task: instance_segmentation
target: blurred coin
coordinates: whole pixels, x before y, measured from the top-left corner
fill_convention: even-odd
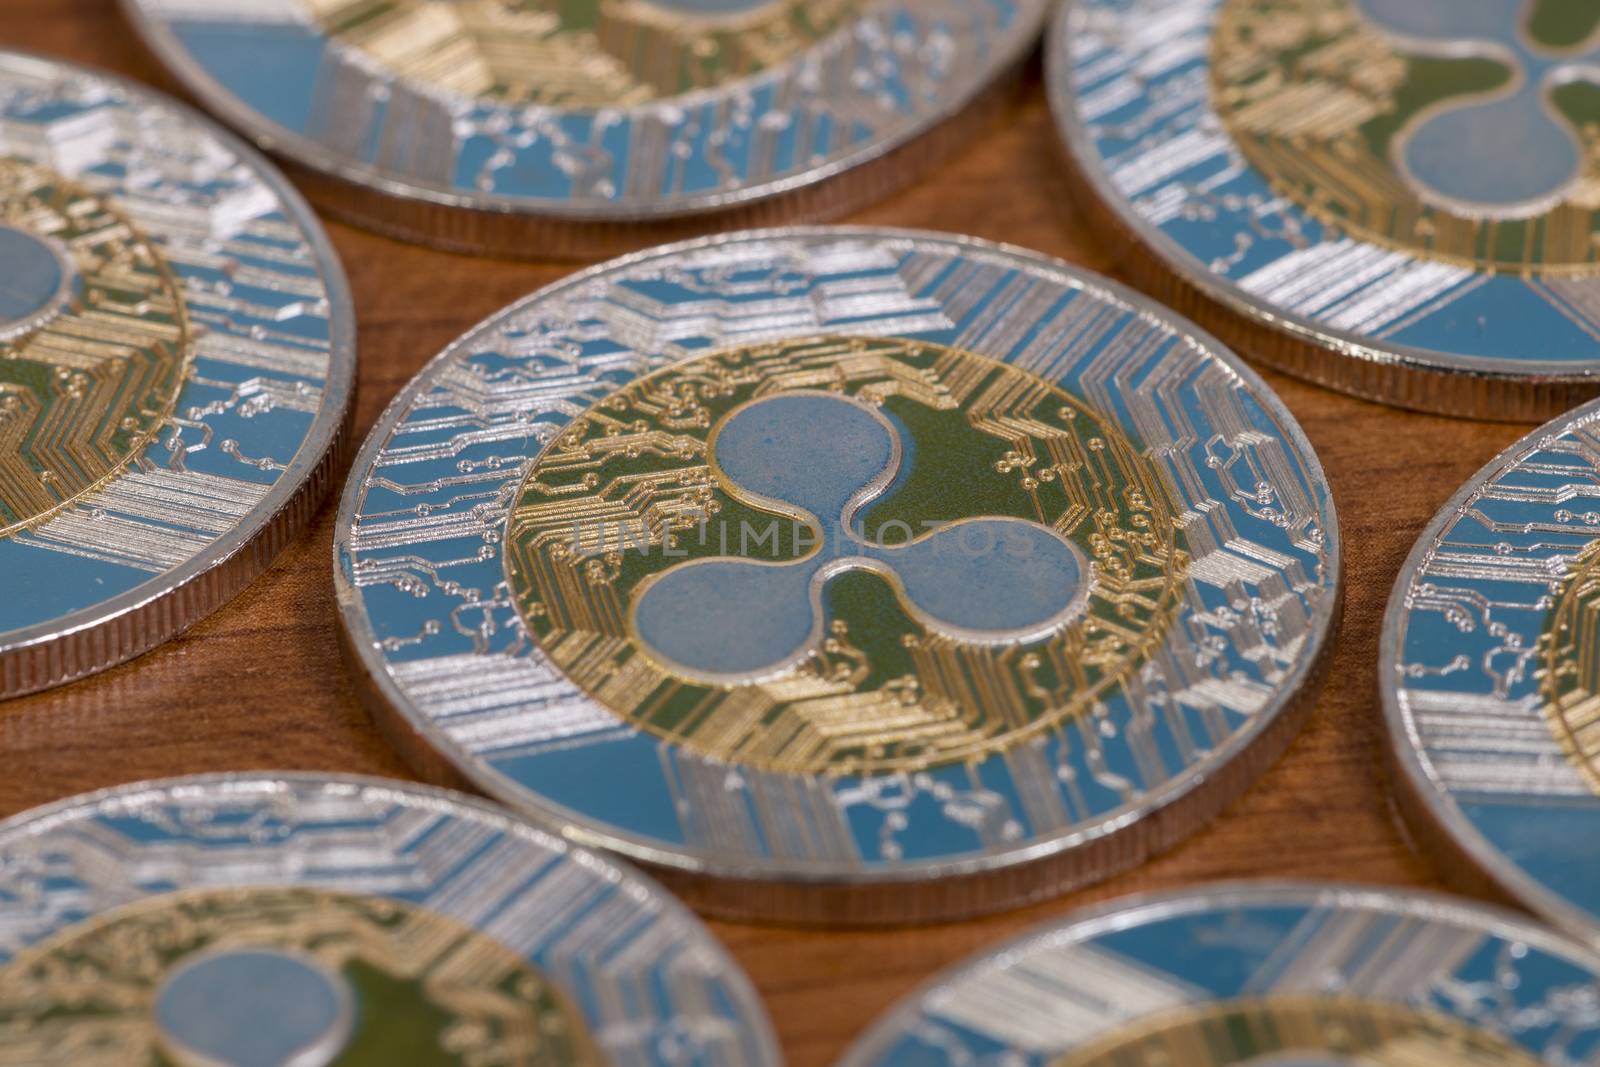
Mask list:
[[[944,156],[993,110],[982,106],[1019,66],[1037,39],[1047,0],[261,0],[125,0],[125,8],[157,53],[211,109],[290,161],[325,209],[375,229],[451,249],[524,257],[588,257],[677,235],[752,223],[833,217],[880,196]]]
[[[378,779],[251,774],[187,778],[125,787],[71,799],[0,823],[0,1065],[119,1067],[148,1063],[274,1067],[369,1063],[418,1065],[702,1065],[766,1067],[780,1063],[766,1017],[746,979],[701,925],[652,883],[462,796]]]
[[[0,52],[0,576],[0,698],[36,690],[103,669],[139,654],[197,621],[243,588],[304,525],[325,493],[346,435],[354,373],[354,319],[343,273],[324,232],[302,200],[259,155],[206,119],[126,82],[35,56]]]
[[[839,1067],[953,1067],[977,1064],[1064,1067],[1545,1067],[1593,1062],[1600,1047],[1595,991],[1600,964],[1580,947],[1520,917],[1449,898],[1352,887],[1263,883],[1229,885],[1126,900],[1084,911],[960,964],[900,1003],[846,1054]]]
[[[1506,892],[1550,920],[1600,944],[1600,760],[1600,718],[1597,714],[1600,582],[1600,402],[1576,410],[1530,433],[1480,471],[1444,506],[1417,542],[1391,594],[1381,645],[1380,679],[1399,799],[1412,824],[1459,877]]]
[[[1586,4],[1459,3],[1455,0],[1069,0],[1052,32],[1048,81],[1081,203],[1124,252],[1129,269],[1157,296],[1215,328],[1250,356],[1311,380],[1381,402],[1453,415],[1533,421],[1556,413],[1600,390],[1600,82],[1595,79],[1600,11]]]

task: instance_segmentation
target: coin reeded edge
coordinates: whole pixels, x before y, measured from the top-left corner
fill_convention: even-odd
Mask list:
[[[1168,323],[1239,376],[1260,405],[1279,419],[1286,441],[1305,462],[1307,476],[1325,487],[1327,475],[1298,422],[1259,375],[1214,338],[1124,285],[1037,251],[948,233],[876,227],[787,227],[712,237],[657,248],[597,265],[529,294],[465,332],[423,367],[380,416],[355,459],[339,508],[332,557],[341,643],[358,693],[380,732],[418,774],[434,782],[486,793],[535,823],[583,845],[611,851],[646,866],[655,877],[706,914],[733,920],[828,926],[899,925],[950,920],[1017,907],[1102,881],[1179,843],[1221,813],[1281,756],[1311,713],[1326,675],[1343,611],[1342,541],[1331,491],[1327,495],[1329,606],[1320,618],[1313,652],[1280,687],[1277,705],[1262,711],[1210,768],[1184,776],[1145,796],[1136,811],[995,856],[910,864],[891,872],[870,872],[858,867],[775,863],[756,868],[660,847],[629,835],[594,828],[573,811],[530,799],[528,792],[495,771],[448,755],[454,747],[438,728],[412,709],[383,662],[357,590],[342,568],[341,553],[359,507],[362,472],[371,466],[388,430],[404,414],[417,389],[479,334],[526,306],[630,266],[723,244],[849,236],[933,242],[951,249],[1011,257],[1058,274],[1064,283]]]
[[[1061,181],[1093,231],[1106,239],[1110,253],[1142,289],[1262,363],[1295,377],[1366,400],[1433,414],[1497,421],[1531,423],[1548,419],[1600,393],[1600,369],[1585,371],[1527,370],[1505,360],[1475,360],[1481,367],[1446,368],[1420,348],[1375,345],[1270,307],[1230,282],[1218,279],[1161,233],[1122,208],[1122,200],[1108,187],[1067,84],[1071,60],[1068,50],[1069,22],[1085,0],[1063,0],[1046,40],[1045,83],[1057,131],[1057,154],[1062,162]]]
[[[215,611],[249,585],[306,526],[330,492],[351,451],[354,413],[356,338],[353,303],[343,266],[320,220],[279,170],[247,143],[192,108],[123,77],[26,50],[8,51],[111,86],[143,106],[163,107],[200,128],[241,161],[275,194],[283,212],[301,228],[308,246],[313,250],[330,309],[330,364],[323,404],[296,454],[249,518],[182,565],[111,599],[44,624],[0,634],[0,701],[38,691],[106,670],[168,641]]]

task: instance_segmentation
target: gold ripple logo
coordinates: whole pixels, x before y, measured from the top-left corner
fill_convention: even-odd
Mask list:
[[[155,438],[175,408],[188,368],[190,333],[180,286],[157,247],[109,202],[41,167],[0,160],[0,264],[7,279],[0,287],[0,538],[45,520],[121,473]]]
[[[629,724],[720,761],[794,774],[848,774],[912,770],[978,759],[1054,730],[1072,730],[1093,748],[1102,742],[1092,710],[1156,652],[1181,604],[1187,564],[1165,476],[1112,420],[1027,371],[968,352],[912,340],[825,337],[724,350],[680,363],[630,383],[573,420],[529,468],[507,526],[506,575],[527,631],[579,686]]]
[[[543,105],[575,109],[633,105],[723,84],[789,62],[856,16],[862,0],[307,0],[314,17],[332,38],[394,74],[444,92],[516,105]]]

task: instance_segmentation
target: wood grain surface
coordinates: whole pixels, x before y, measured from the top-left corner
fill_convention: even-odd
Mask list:
[[[1466,478],[1525,431],[1524,426],[1456,421],[1387,409],[1266,373],[1317,449],[1332,481],[1346,546],[1346,616],[1325,689],[1305,733],[1262,781],[1210,827],[1156,861],[1087,892],[974,922],[887,931],[811,931],[712,923],[765,997],[785,1052],[796,1067],[829,1065],[873,1019],[934,971],[1040,922],[1112,896],[1234,878],[1288,877],[1438,888],[1438,868],[1412,851],[1392,818],[1383,771],[1374,661],[1385,600],[1398,569],[1423,525]],[[52,692],[0,704],[0,817],[79,792],[147,778],[223,770],[304,769],[410,777],[403,763],[383,745],[357,703],[337,648],[331,580],[332,500],[306,535],[242,596],[179,639],[119,669]],[[351,277],[360,327],[359,434],[364,436],[386,403],[446,343],[503,305],[573,270],[573,265],[510,263],[431,252],[335,224],[328,227]],[[891,199],[847,221],[956,231],[1034,248],[1116,276],[1115,267],[1066,202],[1059,182],[1051,123],[1035,70],[1020,101],[948,163]],[[0,43],[109,68],[171,92],[177,87],[143,52],[111,0],[0,0]]]

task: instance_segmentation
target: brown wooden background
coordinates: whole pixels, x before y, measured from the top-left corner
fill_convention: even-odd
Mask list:
[[[1332,481],[1345,539],[1347,592],[1344,626],[1312,723],[1282,761],[1220,820],[1171,853],[1093,890],[976,922],[890,931],[824,932],[713,923],[765,998],[785,1051],[794,1067],[828,1065],[873,1019],[930,973],[1043,920],[1112,896],[1228,878],[1291,877],[1438,887],[1436,867],[1410,850],[1391,816],[1382,773],[1374,664],[1384,603],[1396,573],[1423,524],[1471,473],[1526,431],[1526,427],[1449,420],[1389,410],[1267,373],[1317,449]],[[336,646],[331,574],[332,500],[307,535],[234,603],[171,644],[109,673],[56,691],[0,704],[0,817],[79,792],[146,778],[219,770],[306,769],[410,777],[405,766],[380,742],[356,701]],[[363,438],[386,402],[444,345],[491,312],[570,271],[573,266],[499,262],[433,252],[331,224],[354,289],[361,336],[357,433]],[[1048,109],[1034,73],[1023,100],[950,162],[888,201],[847,221],[957,231],[1031,247],[1116,275],[1103,250],[1062,200]],[[143,52],[111,0],[0,0],[0,46],[27,48],[116,70],[170,91],[177,87]]]

